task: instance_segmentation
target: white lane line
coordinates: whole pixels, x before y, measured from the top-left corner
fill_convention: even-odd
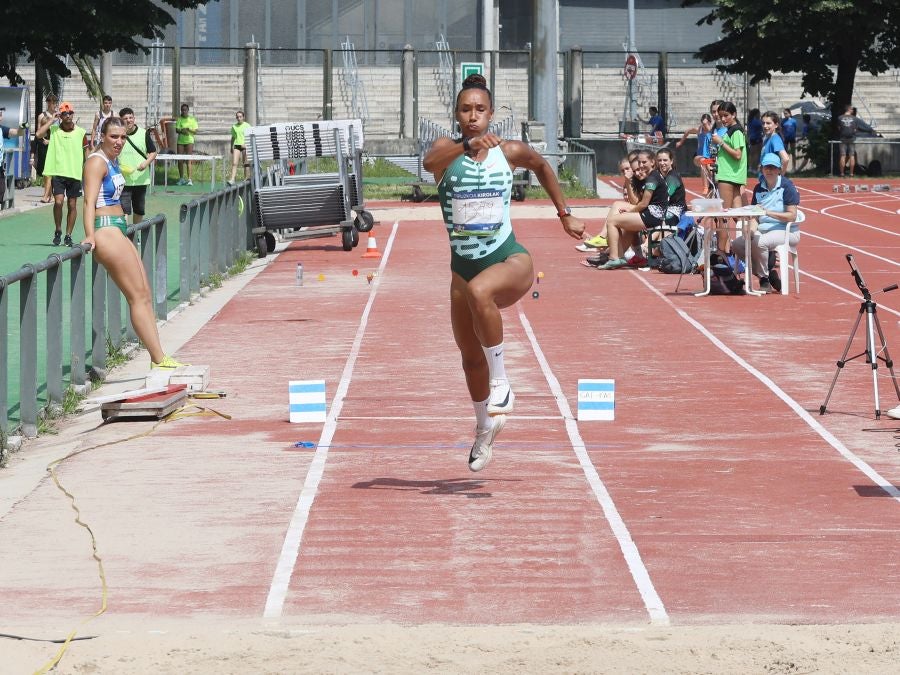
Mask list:
[[[656,625],[669,625],[669,616],[653,584],[639,551],[612,498],[589,457],[586,448],[567,400],[559,382],[542,352],[531,326],[523,311],[521,303],[517,307],[520,320],[564,421],[572,447],[590,486],[607,520],[624,556],[627,565],[648,612],[652,623]]]
[[[300,550],[303,534],[324,470],[330,444],[336,430],[337,423],[361,347],[368,320],[398,228],[399,223],[395,222],[371,287],[368,300],[360,320],[359,326],[328,414],[289,525],[268,594],[264,611],[264,618],[276,619],[281,617],[290,582]]]
[[[831,287],[846,294],[851,296],[861,304],[863,301],[861,296],[857,293],[832,282],[807,272],[801,269],[801,274]],[[900,312],[880,304],[877,304],[879,308],[886,312],[894,314],[896,316],[900,317]]]
[[[873,468],[847,448],[844,444],[814,418],[797,402],[779,387],[767,376],[751,365],[727,346],[702,324],[680,309],[666,296],[635,272],[635,276],[649,289],[673,309],[676,313],[710,341],[715,346],[769,389],[790,408],[815,432],[843,457],[891,497],[900,503],[900,490],[883,477]]]
[[[388,421],[392,420],[397,421],[471,421],[472,415],[464,416],[388,416],[341,416],[340,420],[365,420]],[[524,420],[557,420],[559,415],[507,415],[507,419]]]
[[[807,229],[802,229],[801,238],[808,237],[829,243],[842,248],[847,249],[866,256],[871,257],[894,266],[900,266],[900,264],[895,260],[883,257],[878,255],[845,243],[835,241],[819,235],[813,234]]]
[[[824,193],[810,188],[797,186],[799,190],[833,201],[840,202],[835,206],[860,206],[893,215],[892,211],[870,204],[871,200],[852,200],[838,195],[849,193]],[[879,197],[879,201],[884,201],[888,199],[897,199],[888,193],[876,193],[872,192],[867,194],[880,195],[884,197]],[[863,195],[868,193],[853,193],[857,195]]]

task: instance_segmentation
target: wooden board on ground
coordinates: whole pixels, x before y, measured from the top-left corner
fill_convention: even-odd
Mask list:
[[[162,419],[184,405],[187,398],[187,385],[183,384],[168,385],[166,390],[161,392],[103,403],[101,407],[101,415],[104,420],[147,418]]]

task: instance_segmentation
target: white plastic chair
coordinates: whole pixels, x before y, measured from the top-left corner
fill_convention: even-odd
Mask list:
[[[805,221],[805,213],[798,208],[796,220],[786,226],[785,231],[785,242],[776,247],[779,263],[779,273],[781,281],[781,294],[785,295],[789,294],[789,278],[788,265],[790,256],[790,262],[793,268],[793,274],[794,292],[799,294],[799,280],[800,276],[799,259],[799,253],[797,247],[791,247],[788,242],[791,225],[795,223],[799,224]]]

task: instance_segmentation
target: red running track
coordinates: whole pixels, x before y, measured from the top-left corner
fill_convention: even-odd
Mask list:
[[[385,257],[372,285],[364,277],[378,266],[329,244],[296,243],[277,257],[178,353],[179,358],[212,365],[213,385],[230,393],[214,407],[234,418],[194,418],[165,425],[149,437],[128,441],[119,452],[85,452],[60,471],[96,532],[111,581],[111,612],[184,614],[207,613],[340,621],[387,620],[401,623],[778,622],[826,623],[897,620],[900,577],[896,553],[900,521],[900,463],[889,420],[873,421],[871,370],[853,361],[840,376],[826,416],[817,415],[860,305],[843,255],[853,251],[872,289],[898,280],[900,200],[891,193],[831,194],[828,181],[800,181],[806,220],[801,252],[802,292],[788,296],[695,298],[700,278],[689,277],[675,294],[676,277],[637,271],[602,272],[586,269],[554,218],[516,218],[517,236],[535,256],[540,296],[505,312],[507,367],[517,393],[517,409],[497,443],[493,464],[477,475],[465,467],[474,422],[448,323],[447,237],[431,209],[410,209],[395,230],[385,221],[375,231]],[[17,553],[5,547],[0,562],[10,573],[0,584],[10,615],[89,610],[97,604],[95,572],[58,493],[45,482],[0,521],[0,537],[18,543]],[[286,381],[325,378],[331,415],[325,426],[287,423]],[[616,421],[573,423],[578,378],[616,379]],[[900,351],[900,292],[877,297],[888,344]],[[884,367],[880,378],[883,409],[897,404]],[[46,570],[66,567],[68,574],[48,590]],[[302,258],[307,285],[294,287],[293,266]],[[293,447],[300,440],[317,443],[313,449]],[[95,438],[123,431],[106,427]]]

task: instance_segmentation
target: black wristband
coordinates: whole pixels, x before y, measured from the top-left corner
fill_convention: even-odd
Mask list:
[[[470,141],[468,137],[464,137],[462,141],[462,145],[465,153],[467,153],[471,151],[470,145]]]

